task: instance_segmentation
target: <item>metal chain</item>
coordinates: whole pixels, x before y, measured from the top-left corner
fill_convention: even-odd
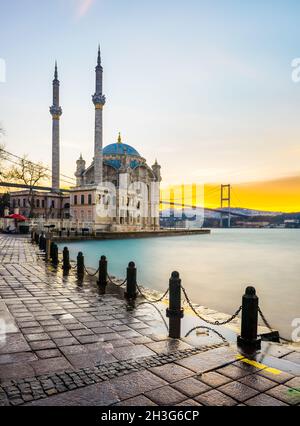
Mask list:
[[[164,323],[165,326],[168,331],[169,331],[169,328],[165,319],[160,311],[155,304],[154,304],[150,302],[146,301],[147,302],[142,302],[137,305],[136,306],[137,309],[139,307],[146,304],[150,305],[156,309],[156,310],[159,314]]]
[[[87,274],[91,277],[92,277],[96,276],[99,271],[99,267],[98,269],[95,273],[91,274],[91,272],[90,274],[86,267],[84,264],[84,268]]]
[[[166,297],[169,292],[169,287],[165,292],[159,299],[153,300],[147,297],[142,291],[138,284],[137,283],[137,288],[142,297],[146,299],[148,302],[152,303],[156,303],[160,302]]]
[[[190,334],[194,331],[198,329],[206,329],[214,333],[220,337],[224,343],[229,343],[228,341],[222,334],[215,330],[209,327],[205,326],[197,326],[193,328],[187,333],[186,332],[185,338],[189,337]]]
[[[267,320],[265,316],[261,310],[259,306],[258,309],[258,311],[262,320],[265,325],[270,331],[274,331],[274,330],[270,325],[270,324]],[[295,343],[294,341],[287,339],[279,335],[279,338],[283,341],[287,343]]]
[[[242,306],[240,306],[237,310],[231,317],[224,321],[211,321],[206,319],[199,314],[194,307],[191,302],[184,287],[181,286],[183,292],[185,296],[187,302],[189,306],[198,318],[205,322],[209,324],[218,326],[227,324],[234,320],[239,314],[241,312],[242,308]]]
[[[272,328],[262,312],[260,308],[261,307],[258,307],[258,311],[263,322],[267,328],[271,331],[275,330]]]
[[[113,281],[111,277],[107,274],[107,277],[110,283],[118,287],[122,287],[127,281],[127,278],[125,278],[125,280],[121,283],[117,283]]]

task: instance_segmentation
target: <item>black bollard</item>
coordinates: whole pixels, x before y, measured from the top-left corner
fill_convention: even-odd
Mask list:
[[[40,249],[45,252],[46,250],[46,239],[44,235],[42,235],[40,241]]]
[[[50,259],[52,259],[53,258],[54,248],[55,243],[52,241],[50,244]]]
[[[58,257],[58,248],[57,244],[54,243],[53,250],[52,262],[54,266],[57,266],[59,262]]]
[[[252,352],[261,349],[261,339],[257,336],[258,328],[258,312],[259,300],[256,294],[256,291],[254,287],[247,287],[245,294],[242,299],[242,312],[241,335],[237,339],[237,343],[240,348],[246,352]]]
[[[107,260],[105,256],[101,256],[101,258],[99,262],[99,278],[97,282],[97,284],[105,289],[105,288],[107,285]]]
[[[136,279],[137,275],[137,271],[134,262],[130,262],[127,269],[127,276],[126,291],[124,295],[126,299],[131,300],[135,300],[137,297],[137,283]]]
[[[39,239],[38,245],[40,250],[42,250],[42,240],[43,236],[41,235],[40,234]]]
[[[77,275],[79,276],[83,276],[84,274],[84,257],[82,252],[79,252],[77,258]]]
[[[71,268],[70,261],[69,251],[67,247],[65,247],[63,251],[63,270],[64,272],[68,272]]]
[[[173,272],[169,281],[169,307],[166,312],[166,314],[169,319],[169,338],[180,339],[181,337],[181,320],[184,315],[184,311],[181,305],[181,280],[178,272]]]

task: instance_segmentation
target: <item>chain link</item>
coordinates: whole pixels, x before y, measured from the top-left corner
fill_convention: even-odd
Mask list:
[[[189,298],[185,289],[181,286],[183,292],[185,296],[187,302],[189,306],[198,318],[207,323],[216,326],[225,325],[229,323],[235,319],[238,316],[242,309],[242,306],[240,306],[237,310],[231,317],[224,321],[211,321],[206,319],[199,314],[192,304]]]
[[[185,338],[189,337],[189,336],[192,332],[197,330],[200,329],[205,329],[210,331],[214,333],[220,337],[224,343],[229,343],[227,339],[220,333],[214,329],[211,328],[206,326],[197,326],[193,328],[187,333],[186,332]]]
[[[258,309],[258,311],[261,318],[264,324],[271,332],[275,330],[270,326],[270,324],[267,320],[265,316],[261,310],[259,306]],[[291,344],[295,343],[294,341],[287,339],[281,336],[279,336],[280,340],[281,340],[287,343],[291,343]]]
[[[272,328],[264,315],[261,310],[259,306],[258,309],[258,311],[262,320],[264,324],[270,331],[274,331],[274,329]]]
[[[155,309],[159,314],[164,323],[165,326],[168,331],[169,331],[169,328],[167,323],[165,319],[160,311],[155,304],[147,301],[146,302],[142,302],[137,305],[136,306],[137,309],[139,307],[146,304],[150,305],[155,308]]]
[[[162,296],[158,299],[154,300],[147,297],[142,291],[138,284],[137,283],[137,288],[142,297],[148,301],[148,302],[152,303],[156,303],[160,302],[166,297],[169,292],[169,287]]]
[[[111,277],[107,274],[107,278],[111,284],[112,284],[118,287],[122,287],[127,281],[127,278],[125,278],[125,280],[121,283],[117,283],[113,281]]]
[[[99,267],[96,272],[92,274],[90,273],[89,272],[85,265],[84,264],[84,268],[87,274],[91,277],[93,277],[97,275],[99,271]]]

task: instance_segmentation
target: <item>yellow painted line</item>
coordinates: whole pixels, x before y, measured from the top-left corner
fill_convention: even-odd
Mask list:
[[[255,367],[255,368],[262,369],[267,372],[271,373],[275,375],[278,375],[282,373],[283,372],[279,370],[274,368],[268,367],[268,366],[252,360],[250,360],[240,355],[237,355],[236,358],[241,361]]]

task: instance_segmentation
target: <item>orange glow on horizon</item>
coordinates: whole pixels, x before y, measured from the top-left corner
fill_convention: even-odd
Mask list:
[[[266,211],[272,211],[289,213],[300,212],[300,176],[295,177],[285,178],[262,182],[263,181],[236,184],[232,185],[231,198],[231,206],[235,207]],[[204,185],[204,196],[198,196],[195,204],[195,198],[190,189],[185,191],[185,204],[193,206],[196,205],[200,207],[213,208],[220,208],[220,188],[221,184],[208,184]],[[161,190],[161,200],[170,202],[169,192],[173,189],[175,194],[174,198],[174,202],[180,204],[182,199],[181,195],[181,185],[170,186]],[[162,203],[161,209],[168,208],[168,205]],[[182,208],[176,204],[174,208]],[[187,188],[191,188],[193,185],[187,185]]]

